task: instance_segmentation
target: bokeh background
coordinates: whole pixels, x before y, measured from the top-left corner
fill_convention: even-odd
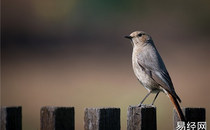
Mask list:
[[[137,105],[148,92],[139,83],[134,76],[131,63],[131,57],[132,47],[129,41],[122,37],[128,35],[133,31],[138,30],[143,30],[151,35],[163,59],[172,78],[177,93],[182,99],[182,106],[189,107],[205,107],[207,110],[207,119],[209,122],[210,98],[209,94],[210,90],[209,80],[210,80],[210,0],[184,0],[169,1],[165,0],[158,1],[154,0],[134,0],[130,1],[124,0],[30,0],[1,0],[1,105],[12,106],[21,105],[23,108],[23,130],[35,130],[39,129],[40,108],[47,105],[58,106],[74,106],[76,114],[76,130],[83,130],[84,107],[121,107],[121,126],[122,130],[126,130],[126,118],[128,105]],[[172,129],[172,113],[173,107],[166,95],[161,93],[156,102],[157,109],[158,129],[161,130]],[[148,98],[145,103],[150,104],[154,95]]]

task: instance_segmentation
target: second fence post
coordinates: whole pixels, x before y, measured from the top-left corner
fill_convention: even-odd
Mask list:
[[[85,130],[120,130],[120,108],[87,108],[85,109],[84,124],[85,122],[84,126]]]
[[[155,130],[157,129],[156,116],[156,107],[152,106],[140,106],[142,107],[134,106],[129,106],[127,116],[127,130]]]
[[[41,130],[74,130],[75,128],[74,123],[75,125],[74,116],[74,107],[57,107],[49,106],[47,107],[42,107],[41,110],[40,115],[41,113]]]

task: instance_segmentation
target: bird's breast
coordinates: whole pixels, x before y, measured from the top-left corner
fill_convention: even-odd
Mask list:
[[[143,70],[138,63],[138,59],[136,55],[135,54],[137,53],[133,53],[132,58],[132,64],[134,73],[137,78],[140,82],[146,89],[150,91],[150,90],[154,90],[159,89],[159,85]]]

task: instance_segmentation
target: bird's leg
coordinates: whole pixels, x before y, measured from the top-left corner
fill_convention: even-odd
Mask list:
[[[147,97],[150,95],[152,91],[150,91],[143,99],[138,106],[140,107]]]
[[[160,92],[158,92],[155,97],[151,105],[153,105]]]

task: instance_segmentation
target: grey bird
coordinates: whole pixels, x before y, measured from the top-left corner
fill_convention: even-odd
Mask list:
[[[132,62],[133,70],[136,76],[139,81],[149,92],[143,99],[140,103],[139,106],[143,105],[142,104],[148,96],[152,93],[156,93],[156,95],[152,103],[152,105],[153,105],[159,93],[162,92],[166,94],[170,99],[174,105],[179,116],[182,121],[186,121],[179,104],[178,101],[181,103],[181,100],[176,93],[172,82],[168,72],[160,55],[158,52],[150,35],[142,31],[136,31],[127,36],[124,37],[130,39],[133,46],[132,58]]]

